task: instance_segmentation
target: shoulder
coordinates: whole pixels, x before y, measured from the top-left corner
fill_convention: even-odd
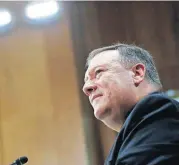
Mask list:
[[[124,131],[124,137],[125,137],[133,130],[137,127],[146,127],[146,126],[156,122],[160,124],[157,125],[159,125],[163,123],[160,121],[164,120],[166,121],[176,119],[178,122],[179,120],[179,102],[173,99],[168,97],[168,96],[161,92],[156,92],[148,95],[135,105],[126,119],[126,120],[123,127]]]
[[[176,153],[178,157],[179,149],[179,113],[178,102],[168,97],[164,94],[159,93],[155,93],[149,95],[142,100],[136,105],[131,113],[128,117],[127,121],[124,126],[122,134],[122,144],[120,147],[120,155],[118,155],[118,161],[121,161],[125,159],[126,162],[136,162],[137,159],[140,163],[138,164],[145,164],[144,162],[155,162],[158,158],[162,163],[163,159],[162,156],[166,156],[170,155],[173,158]],[[155,158],[150,158],[155,155]],[[143,162],[143,157],[146,160]],[[136,155],[133,157],[129,155]],[[140,160],[141,156],[142,159]]]
[[[178,115],[179,111],[179,102],[173,99],[168,97],[167,95],[162,92],[155,92],[148,95],[138,102],[133,108],[128,116],[126,120],[126,122],[128,122],[132,120],[136,120],[137,121],[143,119],[141,118],[146,118],[152,116],[152,115],[156,115],[160,113],[161,114],[168,114],[173,115],[177,113]]]
[[[156,164],[156,161],[160,162],[171,162],[177,155],[177,161],[179,161],[179,138],[178,140],[179,134],[179,103],[176,101],[168,97],[163,93],[151,93],[136,104],[128,116],[121,130],[118,135],[108,158],[106,162],[117,162],[119,164],[129,164],[133,165],[134,164],[141,165],[150,163],[152,164]]]
[[[151,105],[155,106],[159,105],[158,106],[165,104],[169,102],[174,105],[177,107],[175,108],[179,108],[179,103],[175,100],[171,98],[170,98],[163,92],[153,92],[155,93],[151,93],[149,94],[145,97],[137,104],[136,103],[136,108],[139,106],[141,106],[145,104],[146,105],[151,106]]]

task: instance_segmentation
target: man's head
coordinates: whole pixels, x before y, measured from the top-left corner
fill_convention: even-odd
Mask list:
[[[84,93],[88,96],[91,104],[94,109],[94,114],[96,118],[104,122],[106,125],[118,132],[121,125],[125,121],[125,116],[138,101],[143,97],[149,93],[162,88],[158,74],[155,65],[151,56],[147,51],[143,49],[136,46],[123,44],[117,44],[112,46],[100,48],[95,50],[91,52],[88,58],[86,63],[87,69],[85,76],[85,83],[83,89]]]

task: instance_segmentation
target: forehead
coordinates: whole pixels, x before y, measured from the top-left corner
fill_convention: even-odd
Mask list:
[[[89,63],[88,70],[97,66],[103,65],[110,64],[114,61],[115,61],[119,59],[119,55],[117,50],[106,50],[108,51],[101,52],[92,58],[90,62]]]
[[[112,64],[113,62],[119,60],[119,54],[117,50],[106,50],[108,51],[101,52],[93,57],[89,63],[89,65],[85,75],[85,77],[88,75],[91,70],[99,66],[104,66]]]

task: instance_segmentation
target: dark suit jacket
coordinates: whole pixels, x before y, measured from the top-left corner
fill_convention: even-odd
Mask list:
[[[117,137],[115,142],[105,163],[105,165],[179,165],[179,103],[174,100],[169,98],[163,93],[156,92],[150,94],[143,99],[138,103],[137,103],[127,117],[123,126]]]

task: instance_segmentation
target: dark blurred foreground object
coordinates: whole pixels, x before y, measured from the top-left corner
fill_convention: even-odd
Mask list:
[[[22,156],[24,157],[21,157],[16,160],[11,164],[9,165],[22,165],[28,162],[28,158],[26,156]]]

